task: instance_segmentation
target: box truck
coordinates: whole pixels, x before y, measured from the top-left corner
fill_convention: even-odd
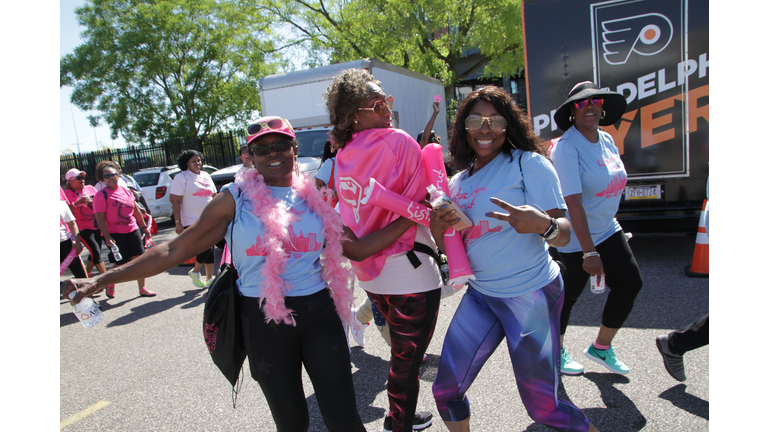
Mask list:
[[[709,168],[709,49],[709,0],[625,0],[611,1],[577,0],[524,0],[521,6],[523,20],[528,111],[538,135],[546,140],[558,139],[564,132],[558,129],[552,116],[574,86],[581,81],[592,81],[602,88],[622,93],[629,104],[618,123],[602,128],[613,137],[628,173],[628,180],[617,217],[621,221],[640,220],[653,221],[655,226],[664,229],[695,231],[706,191]],[[659,223],[659,219],[667,219],[669,224]]]
[[[380,82],[383,90],[394,97],[394,107],[392,115],[392,126],[405,131],[415,139],[422,130],[433,113],[432,106],[436,95],[440,95],[440,111],[432,129],[447,143],[446,108],[444,98],[445,89],[442,81],[396,66],[373,59],[367,58],[353,61],[281,74],[266,76],[260,79],[260,91],[262,115],[269,116],[280,116],[289,120],[294,128],[300,144],[298,157],[302,170],[314,175],[320,165],[324,144],[328,137],[328,131],[332,129],[325,103],[322,96],[337,74],[345,69],[358,68],[367,70]],[[447,144],[444,148],[444,155],[447,155]]]

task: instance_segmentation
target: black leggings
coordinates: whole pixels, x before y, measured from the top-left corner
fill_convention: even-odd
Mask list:
[[[708,313],[686,327],[669,333],[668,344],[670,352],[677,354],[682,355],[689,351],[696,349],[709,344],[709,332]]]
[[[286,307],[293,310],[297,325],[266,323],[264,314],[259,307],[259,298],[241,297],[241,312],[245,343],[252,377],[257,380],[268,402],[278,432],[303,432],[309,429],[309,414],[302,383],[302,363],[311,380],[325,425],[330,432],[366,432],[358,413],[351,372],[350,358],[344,329],[326,288],[317,293],[307,296],[285,298]]]
[[[212,264],[215,262],[214,247],[213,245],[210,249],[205,250],[197,255],[196,256],[196,263],[202,264],[206,264],[208,263]],[[182,228],[186,230],[189,226]],[[208,275],[209,277],[214,275]]]
[[[75,278],[86,278],[85,267],[84,269],[83,264],[79,256],[75,256],[72,262],[68,267],[70,271],[71,271]],[[60,263],[64,261],[71,251],[73,247],[73,244],[71,240],[67,239],[67,240],[60,242]]]
[[[619,231],[595,247],[602,261],[605,274],[605,283],[609,288],[607,297],[603,310],[601,323],[606,327],[614,329],[620,329],[632,310],[635,300],[642,286],[642,277],[637,263],[624,235],[623,231]],[[589,282],[590,275],[583,268],[583,251],[571,253],[561,253],[566,269],[564,276],[564,302],[561,315],[560,334],[564,336],[569,322],[571,310]]]
[[[89,261],[94,264],[98,264],[102,262],[101,255],[101,247],[103,240],[100,230],[95,230],[85,229],[80,231],[80,237],[85,247],[89,250],[90,254]]]

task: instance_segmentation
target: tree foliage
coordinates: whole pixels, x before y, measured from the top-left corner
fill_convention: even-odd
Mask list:
[[[295,42],[309,44],[309,63],[318,63],[322,54],[327,54],[332,62],[341,62],[367,57],[371,57],[421,73],[442,79],[448,87],[485,66],[485,75],[516,74],[523,65],[520,0],[369,0],[267,0],[268,7],[286,23],[292,26]],[[470,64],[460,73],[456,73],[462,57]]]
[[[244,124],[259,107],[258,78],[274,71],[275,48],[270,40],[270,20],[262,16],[263,9],[255,9],[244,1],[190,0],[89,0],[86,5],[76,10],[77,19],[86,29],[82,35],[84,43],[62,58],[60,64],[60,86],[73,86],[71,101],[83,110],[98,110],[101,114],[90,119],[93,124],[104,120],[110,127],[113,140],[119,133],[128,142],[154,142],[173,137],[181,138],[204,137],[222,127]]]

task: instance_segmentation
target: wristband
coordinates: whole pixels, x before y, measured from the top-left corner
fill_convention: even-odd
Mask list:
[[[175,223],[179,223],[182,221],[180,220],[176,220]]]
[[[587,259],[586,258],[595,256],[596,257],[600,257],[600,255],[598,252],[594,251],[592,252],[588,252],[583,254],[583,259]]]

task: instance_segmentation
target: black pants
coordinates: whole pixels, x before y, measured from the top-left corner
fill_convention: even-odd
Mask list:
[[[302,383],[302,364],[311,380],[325,425],[330,432],[366,432],[358,414],[351,372],[349,351],[343,327],[327,288],[319,292],[308,296],[285,298],[286,307],[293,310],[297,325],[266,323],[264,314],[259,307],[259,298],[241,297],[241,311],[245,342],[252,377],[257,380],[268,402],[278,432],[303,432],[309,429],[309,415]]]
[[[102,262],[101,255],[101,247],[103,240],[100,230],[94,230],[84,229],[79,231],[81,240],[90,253],[89,261],[94,264],[98,264]]]
[[[669,348],[672,353],[682,355],[689,351],[709,344],[709,332],[708,313],[686,327],[669,333],[668,342]]]
[[[87,278],[86,274],[85,269],[81,260],[78,255],[74,259],[68,267],[70,271],[71,271],[75,278]],[[68,239],[67,240],[60,242],[60,263],[64,261],[71,251],[73,247],[73,242]]]
[[[197,255],[196,256],[196,263],[203,264],[209,263],[212,264],[215,262],[214,247],[213,245],[210,249],[207,249]],[[188,227],[183,227],[183,229],[187,229]],[[206,275],[209,277],[214,275]]]
[[[619,231],[595,247],[602,261],[605,274],[605,283],[609,288],[607,298],[603,310],[601,323],[606,327],[616,329],[621,328],[632,310],[635,300],[642,286],[642,277],[637,263],[624,235],[623,231]],[[564,286],[564,302],[561,315],[560,334],[564,335],[568,325],[572,308],[584,290],[590,276],[583,268],[583,251],[571,253],[561,253],[567,271],[563,274]]]

